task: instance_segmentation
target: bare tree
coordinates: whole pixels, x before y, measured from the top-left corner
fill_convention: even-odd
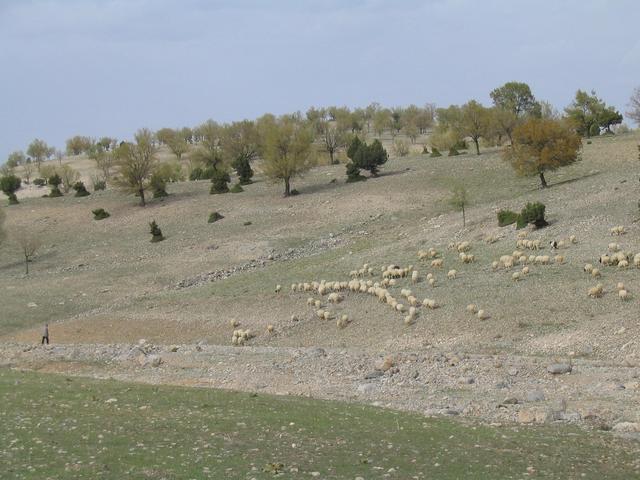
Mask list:
[[[151,131],[147,129],[142,129],[137,132],[135,136],[136,143],[124,143],[116,149],[115,155],[117,159],[118,175],[115,179],[115,183],[124,190],[139,195],[141,206],[145,206],[145,191],[148,187],[150,178],[156,165],[156,148],[153,141],[153,135]]]
[[[33,259],[41,245],[41,239],[33,232],[25,230],[21,230],[15,233],[15,240],[21,251],[25,262],[25,274],[29,275],[29,264]]]
[[[626,112],[627,116],[640,125],[640,87],[636,87],[633,92],[628,105],[630,109]]]

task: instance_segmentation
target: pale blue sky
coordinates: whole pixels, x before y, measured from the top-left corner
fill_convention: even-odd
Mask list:
[[[640,6],[638,0],[281,0],[0,0],[0,106],[0,163],[12,150],[23,149],[36,136],[62,149],[65,139],[74,135],[130,137],[137,128],[193,126],[209,118],[224,121],[255,117],[265,112],[281,113],[328,105],[365,106],[373,100],[389,106],[432,102],[444,106],[474,98],[488,105],[490,90],[510,80],[527,81],[536,96],[562,108],[570,102],[577,88],[592,89],[623,112],[633,88],[640,85],[640,41],[637,34]]]

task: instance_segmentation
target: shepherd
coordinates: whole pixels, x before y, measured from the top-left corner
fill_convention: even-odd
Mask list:
[[[45,344],[45,340],[47,345],[49,344],[49,333],[48,324],[45,324],[44,328],[43,333],[41,344]]]

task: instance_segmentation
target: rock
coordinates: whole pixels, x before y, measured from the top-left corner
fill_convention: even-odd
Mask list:
[[[504,405],[515,405],[519,403],[519,400],[515,397],[508,397],[504,399],[502,403]]]
[[[27,305],[27,307],[31,308],[35,308],[39,306],[34,302],[29,302]]]
[[[161,365],[163,362],[162,358],[158,355],[153,354],[155,355],[149,355],[147,358],[148,363],[153,367],[157,367]]]
[[[147,358],[145,354],[143,353],[141,353],[141,354],[137,356],[136,360],[139,365],[141,366],[145,366],[147,361]]]
[[[119,401],[115,398],[110,398],[106,400],[105,403],[109,404],[113,403],[117,403],[115,402]]]
[[[377,385],[372,383],[365,383],[367,384],[362,384],[357,387],[357,392],[367,394],[372,393],[377,389]]]
[[[468,385],[473,384],[475,383],[475,379],[472,377],[461,377],[458,381],[458,383],[462,384],[466,384]]]
[[[634,422],[621,422],[614,425],[612,429],[613,431],[621,433],[636,433],[640,432],[640,423]]]
[[[548,420],[548,416],[546,412],[538,410],[532,409],[523,409],[518,412],[517,418],[517,422],[526,424],[533,423],[543,423]]]
[[[308,356],[314,358],[326,357],[326,353],[324,349],[320,348],[313,348],[308,352]]]
[[[178,351],[179,347],[177,346],[171,346],[169,349],[170,352],[174,353]]]
[[[384,372],[380,370],[374,370],[374,371],[367,373],[364,378],[367,379],[373,379],[378,378],[384,375]]]
[[[394,358],[390,356],[386,356],[385,358],[379,361],[376,365],[376,369],[385,372],[393,367],[395,364]]]
[[[543,391],[539,390],[533,390],[526,393],[526,400],[529,402],[533,402],[544,401],[545,399],[545,395]]]
[[[555,363],[557,364],[552,364],[547,367],[547,372],[548,372],[555,375],[556,374],[563,374],[570,373],[572,370],[572,365],[565,363]]]
[[[517,376],[519,372],[517,368],[510,368],[508,371],[508,375],[511,376]]]

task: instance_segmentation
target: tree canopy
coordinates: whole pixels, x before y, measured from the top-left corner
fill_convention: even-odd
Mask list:
[[[156,148],[153,141],[153,135],[149,129],[142,129],[137,132],[135,136],[135,143],[124,142],[115,150],[116,163],[118,170],[118,175],[115,180],[116,185],[128,192],[134,193],[140,197],[140,202],[141,206],[145,206],[145,191],[148,187],[150,178],[156,166]]]
[[[578,90],[573,101],[565,110],[567,116],[576,130],[581,136],[585,137],[598,136],[602,128],[611,133],[611,126],[621,123],[623,119],[622,115],[612,107],[606,105],[604,101],[599,98],[593,90],[589,93],[582,90]]]

